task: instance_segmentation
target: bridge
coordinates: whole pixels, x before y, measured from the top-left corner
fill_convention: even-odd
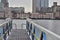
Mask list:
[[[26,21],[26,29],[13,29],[13,28],[12,24],[13,26],[12,20],[7,21],[1,24],[0,25],[0,40],[60,40],[60,36],[57,34],[47,29],[42,26],[41,26],[33,21],[32,19],[27,18]],[[25,24],[24,23],[24,25],[25,25]]]

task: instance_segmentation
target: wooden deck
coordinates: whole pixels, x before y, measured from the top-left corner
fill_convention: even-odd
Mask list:
[[[16,29],[12,30],[11,34],[8,39],[9,40],[31,40],[26,30],[22,29]]]

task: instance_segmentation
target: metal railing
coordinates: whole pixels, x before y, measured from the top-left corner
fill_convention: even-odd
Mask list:
[[[32,21],[34,20],[27,18],[26,24],[26,28],[29,33],[30,37],[31,35],[32,40],[60,40],[60,36],[57,34],[43,27],[39,25]]]
[[[11,31],[12,27],[12,20],[9,21],[7,21],[1,24],[0,25],[0,40],[6,40],[7,38],[7,34],[8,36]]]

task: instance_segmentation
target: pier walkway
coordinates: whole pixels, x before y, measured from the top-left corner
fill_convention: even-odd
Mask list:
[[[35,23],[32,19],[28,18],[26,20],[26,24],[23,23],[23,25],[20,27],[23,28],[22,26],[25,25],[26,25],[26,29],[17,29],[19,28],[13,29],[14,26],[12,26],[13,24],[12,20],[7,21],[1,24],[0,25],[0,40],[60,40],[60,35],[59,35],[52,31],[44,27],[39,24]],[[57,32],[56,29],[55,31]],[[58,31],[59,32],[60,34],[60,31]]]
[[[30,38],[26,30],[24,29],[15,29],[13,30],[12,30],[11,34],[8,39],[9,40],[30,40]]]

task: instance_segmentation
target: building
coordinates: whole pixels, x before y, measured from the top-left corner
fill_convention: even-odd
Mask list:
[[[47,8],[43,8],[42,6],[40,13],[52,14],[53,14],[52,18],[55,19],[60,19],[60,5],[57,5],[57,2],[53,2],[53,6]]]
[[[9,7],[9,5],[8,0],[1,0],[1,1],[4,5],[4,7]]]
[[[3,18],[4,16],[4,5],[0,0],[0,18]]]
[[[18,13],[24,13],[25,12],[25,8],[23,7],[10,7],[12,13],[14,11]]]
[[[3,8],[4,4],[0,2],[0,11],[4,11],[4,6]]]
[[[33,13],[33,15],[32,13],[30,18],[39,19],[53,19],[53,13],[39,13],[41,14],[37,13]]]
[[[10,17],[11,19],[12,15],[11,10],[8,6],[7,8],[4,8],[4,10],[5,18],[6,18]]]
[[[17,18],[22,18],[20,19],[29,18],[30,17],[30,13],[20,13],[18,14],[17,12]]]
[[[1,0],[0,3],[0,16],[1,18],[5,18],[9,17],[9,13],[11,13],[9,7],[9,5],[8,0]]]
[[[54,17],[60,19],[60,5],[57,5],[57,2],[54,2],[52,8],[54,15]]]
[[[42,7],[44,8],[48,8],[49,4],[49,0],[33,0],[32,3],[32,12],[35,13],[39,13]]]
[[[4,4],[3,8],[4,6],[4,13],[5,17],[4,15],[5,18],[9,17],[9,5],[8,0],[2,0],[0,1]]]
[[[25,8],[23,7],[10,7],[10,10],[12,14],[13,19],[14,18],[19,18],[20,16],[18,15],[26,13],[25,12]]]
[[[45,13],[52,13],[53,11],[52,12],[52,7],[43,8],[43,6],[40,11],[40,13],[44,12]]]

